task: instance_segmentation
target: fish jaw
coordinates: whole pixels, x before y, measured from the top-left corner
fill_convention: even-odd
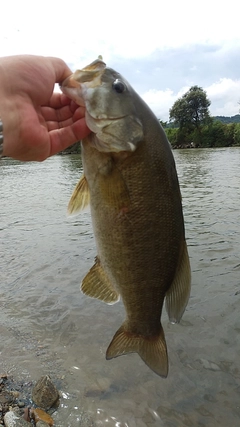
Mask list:
[[[79,105],[85,107],[86,101],[87,89],[95,87],[101,85],[101,77],[107,64],[98,59],[87,66],[80,70],[75,71],[75,72],[64,80],[60,85],[60,87],[63,93],[73,100]]]

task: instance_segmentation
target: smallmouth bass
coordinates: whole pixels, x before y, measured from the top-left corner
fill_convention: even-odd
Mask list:
[[[106,358],[109,359],[135,351],[153,371],[164,378],[168,373],[168,359],[166,342],[161,322],[161,316],[164,299],[169,318],[172,323],[179,322],[187,305],[190,293],[191,275],[185,236],[180,189],[173,155],[167,138],[158,120],[148,106],[121,75],[107,66],[102,60],[98,59],[83,69],[75,72],[63,82],[61,88],[64,93],[80,105],[84,105],[86,109],[86,122],[92,133],[82,141],[82,156],[84,173],[76,187],[69,203],[69,213],[75,213],[90,203],[93,227],[97,248],[97,255],[95,263],[83,280],[81,288],[86,295],[99,299],[109,304],[114,304],[121,296],[126,312],[126,319],[115,334],[106,352]]]

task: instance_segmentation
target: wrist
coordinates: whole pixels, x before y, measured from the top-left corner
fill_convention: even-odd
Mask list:
[[[0,106],[0,158],[7,155],[6,152],[6,137],[8,125],[7,110],[7,108],[3,105],[6,103],[0,101],[1,105]]]
[[[14,146],[16,142],[19,138],[18,137],[18,109],[11,95],[8,98],[4,93],[1,97],[0,93],[0,119],[2,126],[2,128],[0,124],[0,128],[2,130],[2,140],[1,137],[1,130],[0,131],[0,145],[3,144],[0,148],[0,155],[3,156],[13,157],[13,151],[15,150]]]
[[[0,160],[3,155],[4,155],[3,150],[4,137],[3,132],[3,120],[4,122],[2,115],[4,109],[3,105],[0,105]],[[2,78],[4,73],[1,66],[1,61],[0,63],[0,99],[1,104],[4,103],[5,96],[3,90],[5,83],[3,78]]]
[[[7,73],[8,67],[4,66],[8,59],[9,58],[1,58],[0,61],[0,117],[2,124],[2,140],[0,136],[2,146],[0,150],[1,156],[11,156],[11,142],[15,136],[16,131],[17,127],[17,118],[18,110],[19,106],[16,105],[15,99],[16,97],[14,93],[11,85],[9,85],[9,79]]]
[[[4,140],[3,133],[3,124],[0,116],[0,158],[2,157],[3,153],[3,144]]]

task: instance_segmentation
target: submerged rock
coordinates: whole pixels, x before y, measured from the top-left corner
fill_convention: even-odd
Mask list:
[[[2,392],[1,390],[0,401],[1,406],[8,405],[12,404],[12,403],[14,399],[11,393],[6,390],[3,390]]]
[[[44,421],[41,420],[36,423],[36,427],[49,427],[49,424]]]
[[[36,405],[44,409],[49,409],[57,401],[59,397],[59,393],[57,389],[53,383],[48,375],[45,375],[38,380],[33,389],[32,394],[32,398]]]
[[[41,409],[37,408],[31,408],[30,413],[31,417],[38,425],[39,426],[38,422],[42,421],[43,422],[48,426],[52,426],[54,425],[54,421],[51,416]]]
[[[26,421],[19,415],[15,412],[13,411],[9,411],[4,415],[4,419],[5,427],[31,427],[32,425],[32,424]]]

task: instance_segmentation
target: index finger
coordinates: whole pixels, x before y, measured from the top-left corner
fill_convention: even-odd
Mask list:
[[[47,106],[56,109],[60,108],[67,105],[70,105],[71,101],[72,100],[65,95],[61,93],[55,92],[53,92],[53,93],[47,104],[46,104],[41,107]]]
[[[65,62],[62,59],[54,57],[48,57],[51,62],[55,72],[55,79],[56,83],[60,83],[61,82],[70,75],[72,74],[72,72]]]

